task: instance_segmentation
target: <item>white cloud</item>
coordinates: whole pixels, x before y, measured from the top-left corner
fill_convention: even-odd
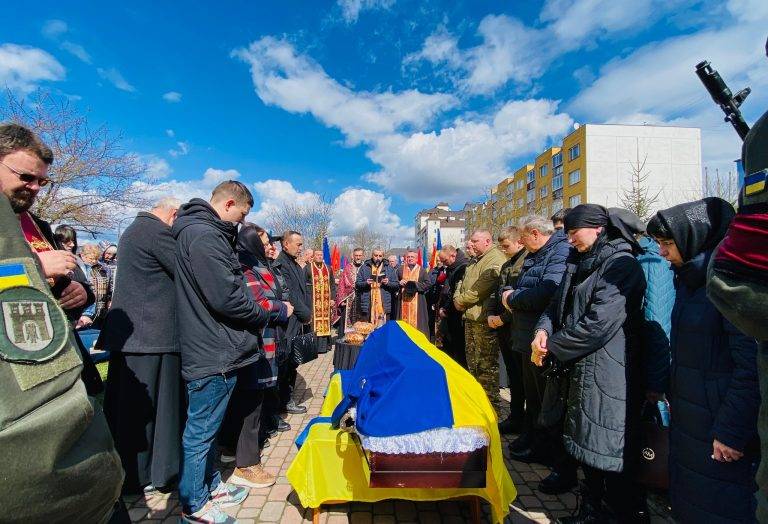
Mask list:
[[[355,91],[330,78],[320,66],[309,58],[298,54],[290,44],[267,37],[251,45],[248,50],[238,50],[235,54],[250,64],[257,95],[266,103],[275,105],[291,112],[309,112],[325,125],[340,129],[351,145],[361,142],[370,147],[366,155],[381,167],[377,172],[366,175],[365,180],[390,192],[414,201],[430,201],[436,198],[469,197],[479,194],[486,185],[494,184],[508,174],[507,164],[516,157],[538,151],[568,130],[572,122],[569,115],[557,113],[558,102],[547,100],[511,101],[492,114],[460,118],[440,131],[424,131],[437,114],[454,105],[455,99],[447,95],[426,95],[415,91],[374,93]]]
[[[213,188],[220,183],[225,181],[238,179],[240,177],[240,173],[234,169],[229,169],[225,170],[213,168],[208,168],[204,173],[202,182],[204,186]]]
[[[182,99],[182,94],[178,92],[174,91],[169,91],[171,92],[167,92],[162,95],[163,100],[170,103],[177,103],[181,101]]]
[[[169,150],[168,152],[171,156],[175,158],[179,156],[183,156],[188,154],[190,149],[189,144],[183,141],[178,141],[176,144],[178,148]]]
[[[329,229],[334,236],[349,236],[362,226],[368,226],[372,231],[380,233],[396,244],[402,244],[413,238],[413,228],[402,225],[400,217],[391,211],[391,199],[381,193],[367,189],[351,188],[344,191],[334,199],[330,225]]]
[[[407,55],[403,63],[410,64],[423,60],[438,66],[444,66],[453,73],[455,83],[471,94],[491,94],[511,81],[520,86],[527,86],[543,75],[554,60],[566,53],[587,45],[592,45],[601,38],[638,32],[663,15],[690,4],[696,0],[547,0],[540,14],[540,26],[528,26],[518,19],[505,15],[486,15],[478,25],[477,34],[481,42],[477,45],[460,49],[458,39],[441,26],[426,39],[420,51]],[[760,0],[733,0],[747,2]]]
[[[170,165],[166,160],[155,155],[139,155],[140,160],[144,163],[145,169],[145,174],[148,179],[153,181],[165,179],[171,175],[173,171]]]
[[[98,74],[104,79],[108,81],[119,89],[128,92],[135,92],[136,88],[128,82],[116,68],[108,68],[110,69],[97,68]]]
[[[175,131],[172,129],[166,129],[165,132],[168,137],[173,138],[175,137]]]
[[[0,45],[0,86],[24,93],[30,92],[37,88],[40,82],[49,81],[62,81],[65,77],[65,68],[50,54],[38,48],[7,43]]]
[[[321,66],[310,58],[298,54],[290,43],[270,37],[266,37],[253,43],[246,49],[238,49],[232,54],[250,65],[252,77],[257,94],[265,104],[278,106],[292,113],[310,113],[326,125],[340,129],[346,136],[350,144],[371,140],[378,136],[392,133],[408,126],[420,128],[430,122],[437,113],[455,104],[455,97],[444,94],[425,94],[415,90],[408,90],[396,93],[390,91],[379,93],[352,90],[328,76]]]
[[[367,189],[347,188],[332,200],[331,220],[329,229],[332,236],[339,237],[349,235],[361,226],[368,225],[374,232],[379,232],[397,242],[410,239],[413,234],[412,228],[402,225],[400,217],[391,211],[391,199],[381,193]],[[322,200],[318,193],[298,190],[289,182],[284,180],[271,179],[254,183],[255,197],[258,205],[248,219],[261,224],[266,223],[269,216],[287,203],[291,203],[304,207],[319,206]]]
[[[344,20],[348,23],[353,23],[357,21],[361,12],[365,10],[380,9],[389,9],[395,4],[395,0],[337,0],[337,3],[341,9]]]
[[[735,23],[721,29],[710,29],[649,44],[626,57],[611,61],[601,69],[595,82],[576,96],[567,106],[570,113],[597,121],[606,121],[610,123],[661,124],[698,127],[702,129],[702,151],[704,164],[714,169],[733,169],[732,161],[740,156],[740,140],[729,124],[722,123],[723,114],[713,102],[694,72],[695,64],[707,58],[721,74],[734,92],[749,84],[753,91],[742,108],[748,121],[753,121],[764,109],[768,101],[768,62],[765,57],[765,28],[768,23],[768,12],[763,8],[763,18]],[[745,0],[734,0],[727,5],[733,9],[745,6]],[[756,2],[750,17],[760,12],[761,2]]]
[[[70,41],[63,41],[60,47],[71,54],[76,57],[83,62],[87,64],[91,64],[92,60],[90,54],[86,51],[84,47],[78,44],[74,43]]]
[[[756,22],[768,20],[768,3],[763,0],[729,0],[727,4],[728,11],[737,19],[746,22]]]
[[[380,171],[366,175],[366,180],[412,201],[427,201],[438,199],[466,198],[480,194],[483,190],[510,175],[509,162],[515,158],[540,151],[552,141],[566,132],[574,121],[566,114],[557,113],[557,102],[546,100],[527,100],[506,103],[490,120],[459,120],[452,126],[435,132],[393,136],[380,140],[368,156],[383,167]]]
[[[45,22],[43,26],[41,31],[43,35],[47,38],[51,39],[55,39],[66,33],[68,29],[66,22],[56,19],[50,19]]]

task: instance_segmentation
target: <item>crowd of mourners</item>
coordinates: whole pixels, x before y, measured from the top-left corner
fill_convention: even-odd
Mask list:
[[[289,230],[277,236],[246,220],[254,201],[248,187],[239,181],[221,182],[208,200],[164,198],[137,216],[115,244],[79,244],[75,229],[64,224],[54,229],[29,211],[40,188],[50,182],[45,173],[53,158],[49,148],[24,127],[0,125],[0,186],[75,332],[86,365],[81,376],[91,393],[103,387],[86,349],[97,348],[109,356],[109,373],[104,392],[104,409],[125,474],[123,494],[178,489],[186,522],[233,522],[221,508],[242,503],[251,489],[271,486],[277,479],[261,466],[261,452],[277,432],[291,429],[281,414],[307,412],[294,396],[298,375],[292,348],[297,339],[311,332],[320,352],[334,347],[330,324],[341,338],[355,322],[399,319],[422,331],[478,380],[493,406],[510,414],[498,424],[500,433],[517,435],[507,453],[512,460],[549,466],[552,472],[537,487],[544,494],[560,494],[575,489],[582,470],[579,511],[562,522],[649,522],[645,482],[639,476],[648,458],[644,430],[649,413],[669,429],[669,458],[662,469],[674,516],[682,522],[755,522],[755,474],[759,461],[757,421],[760,399],[755,340],[735,329],[706,296],[707,265],[734,217],[734,206],[719,198],[707,198],[660,210],[646,223],[627,210],[586,203],[548,217],[530,214],[494,236],[487,229],[474,230],[465,246],[442,246],[438,265],[430,271],[418,265],[416,250],[407,250],[403,261],[375,247],[366,261],[363,249],[354,249],[350,263],[335,275],[322,262],[322,251],[308,250],[301,232]],[[500,400],[500,363],[511,395],[508,407]],[[215,460],[234,464],[234,474],[224,483]]]

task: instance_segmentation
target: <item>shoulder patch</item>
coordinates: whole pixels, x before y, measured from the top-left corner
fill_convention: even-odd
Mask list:
[[[24,363],[41,363],[51,359],[61,352],[68,340],[68,324],[65,316],[53,299],[38,289],[27,286],[18,286],[0,290],[0,323],[2,327],[0,334],[0,358],[9,362]]]
[[[764,169],[764,170],[753,173],[745,177],[744,182],[744,192],[745,196],[751,196],[762,192],[766,190],[766,179],[768,175],[768,169]]]
[[[11,287],[22,286],[27,286],[30,284],[25,267],[23,263],[2,263],[0,266],[0,290]]]

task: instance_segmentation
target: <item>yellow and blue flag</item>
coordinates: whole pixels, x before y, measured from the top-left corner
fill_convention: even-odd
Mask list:
[[[0,264],[0,290],[12,287],[29,285],[29,280],[24,265],[20,263],[15,263],[11,264]]]

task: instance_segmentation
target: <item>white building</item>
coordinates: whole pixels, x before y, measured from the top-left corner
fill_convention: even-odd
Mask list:
[[[463,246],[465,239],[465,213],[461,211],[452,211],[447,203],[441,201],[435,207],[419,211],[415,219],[415,231],[416,245],[419,249],[426,247],[428,253],[431,252],[432,246],[436,244],[438,231],[439,230],[442,245],[452,245],[456,247]]]

